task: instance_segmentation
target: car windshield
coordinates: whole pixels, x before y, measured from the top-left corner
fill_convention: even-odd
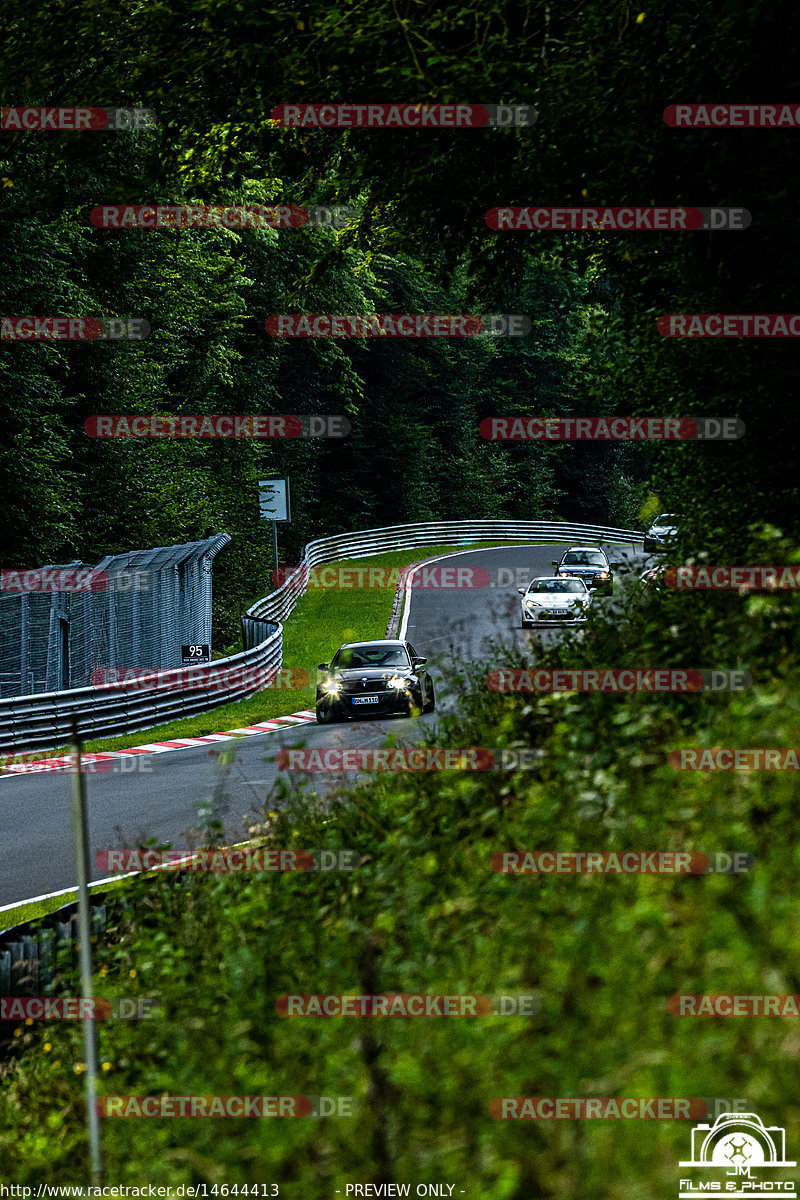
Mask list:
[[[531,582],[528,589],[528,593],[585,593],[586,589],[581,580],[561,579],[539,579]]]
[[[576,551],[568,552],[564,557],[562,565],[599,566],[604,567],[606,564],[604,556],[601,551]]]
[[[336,655],[331,665],[334,670],[342,670],[372,668],[409,668],[409,661],[405,651],[402,647],[394,646],[358,646],[342,648]]]
[[[657,526],[665,526],[674,525],[677,519],[676,514],[662,514],[656,519],[655,524]]]

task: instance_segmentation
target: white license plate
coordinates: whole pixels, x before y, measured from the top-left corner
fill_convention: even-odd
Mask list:
[[[352,700],[353,704],[377,704],[380,698],[376,695],[368,695],[366,696],[353,697]]]

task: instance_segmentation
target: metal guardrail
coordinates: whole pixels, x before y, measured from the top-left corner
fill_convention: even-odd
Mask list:
[[[76,969],[78,961],[77,901],[72,901],[47,915],[3,931],[0,935],[0,995],[7,997],[45,995],[63,971]],[[102,903],[93,905],[91,911],[92,934],[100,935],[105,931],[108,915],[105,896]],[[117,906],[126,902],[121,896],[116,901]]]
[[[157,686],[134,681],[0,700],[0,750],[22,752],[44,750],[64,746],[69,739],[74,718],[81,739],[137,732],[176,719],[208,711],[219,705],[251,695],[264,686],[263,682],[281,668],[283,627],[270,622],[271,633],[256,647],[202,667],[190,667],[157,673]],[[199,686],[184,686],[194,673],[194,679],[211,680]]]
[[[208,686],[179,687],[186,677],[186,668],[158,673],[158,686],[143,687],[126,682],[0,700],[0,752],[23,752],[56,748],[66,745],[74,718],[81,739],[138,732],[178,718],[208,711],[219,705],[250,696],[263,689],[263,681],[281,668],[283,631],[280,623],[291,613],[306,590],[305,571],[316,565],[423,546],[469,544],[481,541],[586,541],[619,545],[640,543],[643,531],[549,521],[501,519],[434,521],[378,528],[322,538],[307,544],[297,568],[280,588],[252,606],[242,619],[245,651],[198,669],[216,676]]]
[[[281,621],[291,612],[305,591],[304,571],[315,566],[345,559],[354,559],[421,546],[470,544],[483,541],[524,541],[555,540],[559,542],[579,540],[622,545],[642,542],[643,531],[560,522],[506,519],[479,519],[475,520],[437,521],[386,527],[319,539],[307,545],[295,572],[287,577],[283,585],[273,593],[253,605],[246,617]]]

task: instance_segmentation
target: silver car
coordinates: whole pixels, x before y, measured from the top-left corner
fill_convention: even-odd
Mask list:
[[[676,514],[665,513],[658,516],[644,535],[643,544],[645,552],[650,552],[667,549],[678,532],[678,518]]]
[[[596,589],[587,587],[581,578],[535,577],[527,587],[517,589],[521,595],[521,617],[522,627],[569,624],[578,624],[587,620],[589,606]]]

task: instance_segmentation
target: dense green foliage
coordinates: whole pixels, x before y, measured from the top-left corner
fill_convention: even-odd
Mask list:
[[[631,520],[631,508],[609,485],[621,473],[633,486],[637,472],[624,448],[612,449],[600,468],[585,475],[586,451],[552,444],[495,445],[478,437],[477,424],[485,414],[528,411],[533,396],[542,412],[566,412],[577,402],[592,352],[589,318],[598,308],[599,270],[593,263],[579,270],[550,253],[538,255],[524,282],[505,298],[510,309],[531,314],[538,335],[516,342],[509,339],[349,341],[269,339],[262,325],[267,314],[285,311],[471,312],[464,268],[448,283],[407,252],[387,253],[348,241],[348,233],[322,229],[221,231],[97,231],[86,220],[89,205],[146,187],[158,134],[131,135],[137,146],[125,157],[110,133],[86,162],[65,162],[62,193],[51,186],[46,202],[57,214],[36,209],[37,240],[21,237],[48,163],[49,147],[40,142],[18,151],[19,163],[7,165],[15,185],[2,193],[10,246],[8,313],[146,316],[154,333],[139,344],[8,344],[4,350],[5,407],[12,438],[5,451],[8,528],[2,553],[8,565],[96,558],[109,552],[200,538],[218,530],[231,533],[234,540],[215,566],[218,646],[234,641],[244,599],[266,592],[271,555],[270,527],[257,516],[257,480],[266,473],[290,475],[293,522],[280,530],[282,558],[291,563],[310,537],[407,521],[480,515],[550,516],[564,496],[565,515],[612,522]],[[353,433],[341,441],[276,441],[92,440],[83,431],[84,420],[95,413],[340,413],[350,420]],[[286,188],[267,174],[220,186],[215,198],[228,204],[283,199]],[[161,181],[147,194],[167,199]]]
[[[793,260],[770,249],[791,227],[792,154],[786,133],[675,131],[662,124],[661,109],[682,94],[759,95],[768,89],[782,31],[781,4],[758,14],[758,54],[749,53],[753,12],[731,4],[720,17],[664,2],[638,16],[625,6],[554,13],[540,4],[523,18],[499,5],[480,16],[454,3],[426,22],[414,4],[330,13],[324,6],[227,9],[215,4],[100,6],[41,3],[9,19],[4,97],[12,103],[78,102],[150,105],[162,121],[157,130],[127,134],[5,135],[0,214],[4,233],[6,312],[144,315],[154,331],[142,345],[7,345],[3,353],[4,417],[14,438],[5,458],[8,562],[16,565],[186,539],[224,528],[235,540],[217,566],[220,646],[234,637],[241,596],[260,589],[268,566],[268,539],[255,514],[255,481],[264,471],[291,475],[295,520],[282,534],[287,562],[312,535],[438,515],[549,515],[625,524],[637,512],[643,478],[653,470],[670,507],[709,512],[710,496],[734,528],[754,515],[796,521],[796,489],[788,446],[796,433],[793,343],[684,343],[658,337],[654,316],[678,309],[779,311],[793,305]],[[747,444],[721,447],[493,446],[478,438],[474,427],[484,414],[530,412],[739,413],[749,425]],[[279,130],[268,122],[271,106],[288,98],[358,100],[377,83],[390,99],[419,94],[432,101],[487,97],[536,103],[539,120],[530,130],[421,133]],[[494,204],[538,202],[747,204],[755,216],[748,233],[625,236],[491,234],[482,217]],[[266,314],[286,311],[523,311],[532,317],[535,333],[523,342],[277,342],[262,332]],[[342,443],[94,443],[81,432],[87,414],[102,412],[340,412],[352,420],[353,434]],[[87,216],[96,203],[155,201],[345,203],[361,210],[361,219],[346,231],[96,231]],[[68,25],[77,41],[60,44],[53,32]]]

